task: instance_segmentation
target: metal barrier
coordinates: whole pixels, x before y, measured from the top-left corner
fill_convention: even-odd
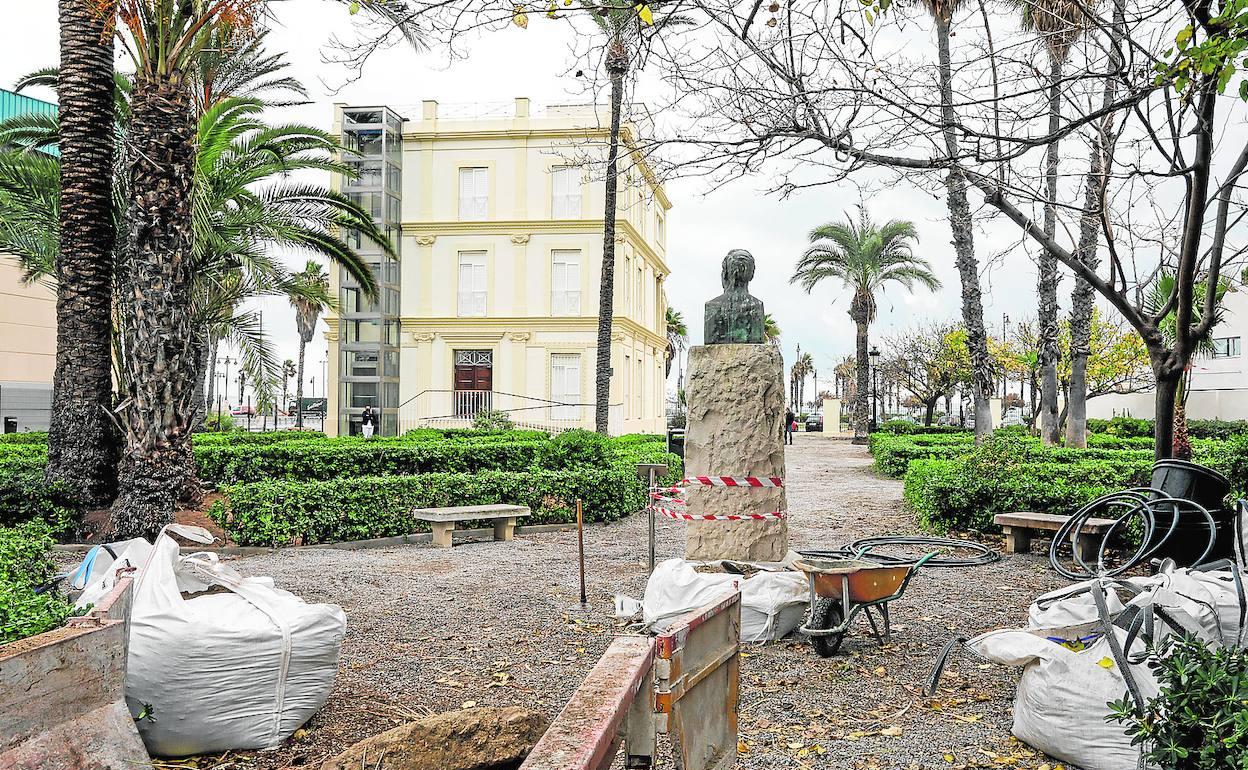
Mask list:
[[[614,640],[521,766],[521,770],[602,770],[611,766],[622,748],[625,754],[624,767],[640,770],[654,766],[658,734],[671,734],[675,766],[684,770],[721,770],[732,767],[736,758],[739,679],[740,593],[736,592],[682,616],[657,637],[622,637]]]

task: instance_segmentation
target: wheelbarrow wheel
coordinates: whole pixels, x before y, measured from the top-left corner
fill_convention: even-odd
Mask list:
[[[844,615],[839,601],[831,598],[824,598],[817,601],[813,610],[809,628],[816,630],[830,629],[841,625],[844,621]],[[831,657],[837,652],[843,640],[844,632],[834,634],[811,636],[812,647],[820,657]]]

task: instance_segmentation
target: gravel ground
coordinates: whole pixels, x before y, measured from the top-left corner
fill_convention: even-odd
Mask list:
[[[423,545],[371,551],[299,550],[241,559],[233,564],[247,574],[272,576],[278,585],[312,601],[335,602],[344,608],[350,620],[337,682],[327,706],[284,749],[228,756],[232,767],[260,769],[316,765],[356,741],[416,717],[473,703],[484,706],[520,705],[556,713],[617,632],[611,596],[621,592],[640,599],[646,582],[644,516],[586,530],[588,583],[592,610],[587,617],[568,610],[577,603],[576,538],[573,532],[530,535],[509,543],[481,542],[445,550]],[[929,701],[920,694],[934,657],[950,638],[1023,623],[1031,598],[1061,584],[1040,555],[1015,555],[985,568],[925,570],[893,606],[894,644],[881,648],[870,638],[863,618],[833,659],[820,659],[807,644],[789,641],[749,646],[742,657],[739,768],[949,768],[991,766],[1040,767],[1049,761],[1011,739],[1009,732],[1015,673],[963,658],[951,666],[937,699]],[[793,547],[836,547],[861,536],[917,531],[911,515],[902,506],[901,483],[874,475],[867,449],[822,436],[799,434],[786,459]],[[660,520],[659,558],[682,555],[683,538],[680,524]]]

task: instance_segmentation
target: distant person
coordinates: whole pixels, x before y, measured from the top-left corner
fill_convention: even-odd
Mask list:
[[[363,435],[367,439],[371,439],[374,433],[377,422],[377,416],[373,411],[371,406],[366,406],[362,414],[361,419]]]
[[[788,446],[793,444],[793,433],[796,428],[796,416],[791,408],[787,408],[785,416],[785,442]]]

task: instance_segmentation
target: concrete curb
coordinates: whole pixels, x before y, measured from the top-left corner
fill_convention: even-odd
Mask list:
[[[211,552],[224,556],[237,556],[241,557],[270,554],[282,551],[313,550],[364,550],[420,544],[431,544],[432,533],[414,533],[400,536],[302,546],[267,547],[245,546],[182,546],[181,553]],[[575,524],[541,524],[535,525],[516,526],[516,536],[575,530]],[[493,527],[463,530],[454,530],[453,535],[454,542],[464,542],[482,539],[493,541],[494,533]],[[74,553],[84,553],[92,548],[95,544],[59,544],[52,546],[55,551]]]

